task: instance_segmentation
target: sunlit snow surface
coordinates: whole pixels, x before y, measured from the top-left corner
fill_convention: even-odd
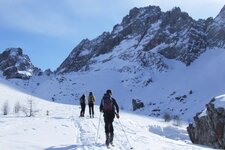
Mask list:
[[[5,101],[8,100],[9,106],[9,115],[6,116],[0,115],[0,148],[3,150],[90,150],[103,150],[107,148],[104,145],[105,140],[103,119],[100,115],[98,105],[95,106],[95,118],[89,118],[87,110],[84,118],[80,118],[79,115],[80,108],[76,105],[69,105],[50,102],[33,96],[29,93],[15,86],[10,84],[2,79],[0,79],[1,82],[0,87],[1,98],[0,105],[2,106]],[[205,147],[191,144],[186,131],[186,123],[182,121],[180,126],[175,126],[174,122],[166,123],[161,119],[159,119],[143,116],[121,111],[120,114],[120,119],[115,119],[114,123],[115,137],[114,141],[115,147],[110,149],[117,149],[126,150],[131,148],[139,150],[163,150],[167,149],[171,150],[190,149],[190,150],[197,149],[208,149]],[[27,107],[28,100],[33,100],[33,109],[38,111],[35,115],[35,117],[24,117],[24,113],[14,114],[13,112],[13,108],[16,102]],[[99,126],[99,135],[97,138],[97,134],[98,124]],[[45,115],[47,111],[49,111],[49,116]],[[126,135],[129,141],[126,140]],[[123,131],[124,128],[125,134]]]

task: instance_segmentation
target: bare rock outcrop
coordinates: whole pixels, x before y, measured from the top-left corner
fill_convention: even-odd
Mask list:
[[[224,95],[212,99],[206,106],[206,109],[200,113],[196,114],[194,118],[194,123],[190,124],[187,128],[188,133],[191,140],[194,144],[199,144],[209,146],[213,148],[216,148],[225,149],[225,134],[224,130],[225,122],[225,108],[224,110],[225,102],[225,97]]]

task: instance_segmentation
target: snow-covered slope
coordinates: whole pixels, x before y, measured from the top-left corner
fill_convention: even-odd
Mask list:
[[[181,118],[187,120],[191,120],[195,113],[201,111],[212,97],[222,94],[225,88],[224,84],[224,79],[225,73],[222,68],[225,64],[224,55],[225,51],[224,46],[224,16],[224,7],[215,19],[210,18],[206,20],[194,20],[186,13],[181,11],[180,8],[175,8],[170,11],[162,12],[159,7],[151,6],[142,8],[135,8],[130,11],[128,15],[123,18],[122,22],[114,27],[111,33],[107,32],[92,40],[85,39],[78,45],[74,49],[68,57],[55,72],[58,74],[47,76],[33,76],[29,81],[13,80],[11,81],[31,92],[39,97],[60,103],[73,104],[79,104],[79,98],[83,93],[87,95],[91,90],[96,95],[98,105],[106,89],[112,89],[114,97],[119,101],[120,107],[126,110],[132,110],[132,99],[139,99],[144,102],[145,106],[143,109],[137,111],[137,113],[153,116],[163,116],[164,112],[173,115],[177,115]],[[213,36],[218,34],[220,36]]]
[[[28,149],[32,150],[39,149],[44,149],[52,145],[55,145],[59,143],[65,144],[69,144],[73,142],[74,134],[75,130],[72,125],[69,116],[72,106],[62,105],[58,105],[36,97],[32,95],[28,92],[14,85],[13,85],[1,78],[0,79],[0,93],[1,97],[0,104],[1,109],[0,118],[0,129],[1,127],[0,136],[0,145],[1,149],[7,150],[18,149]],[[21,112],[25,109],[23,108],[30,109],[29,101],[32,99],[33,111],[37,111],[35,114],[36,117],[30,117],[32,118],[25,117],[25,113]],[[5,116],[1,115],[3,114],[2,108],[7,101],[8,107],[9,114]],[[15,105],[19,103],[21,110],[17,115],[14,112]],[[45,115],[49,111],[50,116]]]
[[[11,149],[22,150],[26,149],[33,150],[54,150],[58,149],[65,150],[86,149],[101,150],[106,149],[104,145],[105,140],[103,120],[98,111],[98,106],[95,106],[95,118],[91,119],[87,117],[81,118],[77,117],[80,111],[79,106],[74,105],[56,104],[58,103],[49,102],[31,95],[5,81],[0,78],[0,86],[1,90],[0,93],[1,97],[0,106],[6,100],[8,100],[10,108],[9,114],[6,116],[0,115],[0,148],[6,150],[13,150]],[[133,114],[122,112],[120,114],[120,120],[116,119],[114,122],[115,138],[114,142],[116,146],[110,149],[117,149],[126,150],[132,147],[135,149],[149,150],[153,148],[156,150],[171,149],[175,150],[182,149],[210,149],[191,144],[187,134],[185,125],[178,126],[174,126],[173,123],[166,123],[159,119],[148,117],[140,116]],[[33,109],[38,111],[35,115],[35,117],[24,117],[24,113],[14,114],[12,111],[12,107],[18,100],[21,105],[25,105],[28,99],[33,99]],[[99,133],[97,138],[97,132],[98,124],[100,128]],[[47,110],[49,111],[49,116],[45,115]],[[123,129],[127,132],[125,136]],[[100,125],[99,123],[100,118]]]
[[[105,54],[98,58],[98,61],[104,60],[109,57],[115,58],[110,61],[93,65],[91,71],[81,72],[75,72],[62,75],[50,76],[43,76],[33,77],[28,81],[23,81],[14,79],[10,81],[31,92],[35,95],[50,101],[54,101],[58,103],[73,104],[79,104],[79,98],[83,93],[87,96],[90,91],[94,93],[97,99],[96,105],[97,103],[98,105],[104,93],[108,89],[112,89],[113,95],[118,101],[121,108],[128,111],[132,110],[132,99],[139,99],[144,102],[145,107],[135,112],[142,114],[153,116],[163,116],[165,112],[174,115],[178,115],[181,119],[188,120],[192,120],[193,116],[204,108],[204,107],[212,97],[223,94],[225,89],[225,85],[223,84],[225,81],[225,72],[222,68],[225,64],[225,50],[217,48],[218,49],[209,49],[188,67],[179,61],[164,59],[164,60],[170,67],[165,71],[154,71],[154,68],[139,68],[136,64],[136,62],[128,62],[117,58],[117,53]],[[126,67],[121,70],[125,63]]]

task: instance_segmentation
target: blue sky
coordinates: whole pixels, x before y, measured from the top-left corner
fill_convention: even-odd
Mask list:
[[[190,16],[196,19],[202,18],[205,19],[208,17],[215,17],[219,12],[225,3],[224,0],[0,0],[0,52],[1,52],[10,47],[20,47],[23,49],[24,53],[28,55],[34,65],[44,70],[48,68],[55,70],[65,59],[76,45],[84,38],[92,39],[100,35],[102,32],[107,31],[111,32],[113,26],[121,22],[122,18],[130,12],[128,11],[134,7],[141,7],[151,5],[157,5],[164,11],[169,10],[176,6],[180,7],[184,11],[188,12]]]

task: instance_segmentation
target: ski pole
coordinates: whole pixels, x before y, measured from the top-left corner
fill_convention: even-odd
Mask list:
[[[118,120],[120,125],[123,131],[128,143],[130,147],[130,149],[134,149],[133,148],[129,141],[124,129],[122,124],[121,123],[119,119]]]
[[[101,111],[100,113],[99,121],[98,125],[97,134],[95,142],[96,145],[98,137],[99,132],[99,128],[101,119]]]

